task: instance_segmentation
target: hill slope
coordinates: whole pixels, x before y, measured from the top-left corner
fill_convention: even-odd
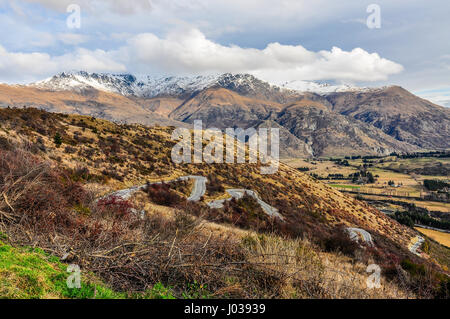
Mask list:
[[[405,141],[423,148],[450,148],[450,109],[439,106],[418,97],[400,87],[393,86],[387,88],[358,93],[347,92],[339,93],[332,93],[326,96],[327,99],[332,105],[331,109],[336,112],[363,121],[383,130],[386,133],[401,141]]]
[[[183,125],[164,116],[164,111],[152,110],[151,105],[147,107],[142,105],[138,99],[131,99],[119,94],[107,92],[91,88],[86,88],[79,91],[55,91],[41,90],[36,88],[24,86],[12,86],[0,84],[0,107],[36,107],[47,111],[65,113],[86,115],[98,117],[113,121],[133,123],[137,122],[148,125]]]
[[[32,243],[51,250],[59,256],[65,255],[70,247],[71,257],[84,267],[91,269],[115,289],[128,291],[143,290],[161,280],[171,286],[176,285],[176,295],[201,296],[205,295],[249,297],[355,297],[382,296],[381,291],[364,289],[365,262],[374,259],[384,267],[393,267],[406,257],[418,263],[424,260],[408,252],[408,246],[416,234],[375,209],[285,165],[274,175],[260,175],[259,164],[174,164],[170,159],[171,149],[175,142],[169,139],[173,128],[117,124],[91,117],[50,113],[33,109],[1,109],[0,114],[0,151],[3,159],[0,163],[0,186],[5,196],[0,199],[0,231],[6,232],[13,243],[28,245]],[[206,194],[196,203],[186,201],[186,194],[192,186],[184,182],[170,186],[153,187],[139,191],[129,199],[103,196],[114,191],[150,181],[170,180],[187,175],[206,176]],[[247,197],[226,203],[222,209],[210,209],[206,204],[211,200],[227,198],[224,189],[251,189],[283,216],[283,221],[266,215],[252,199]],[[346,227],[359,228],[371,233],[374,246],[359,246],[344,236],[341,230]],[[383,283],[391,291],[384,296],[405,296],[409,293],[388,282]],[[331,278],[338,270],[348,279],[345,283]],[[340,249],[350,255],[357,251],[350,261],[333,250]],[[194,282],[207,284],[208,289],[191,289]]]
[[[215,165],[199,164],[175,164],[170,159],[171,147],[176,143],[170,139],[171,128],[150,128],[134,125],[119,125],[98,119],[41,112],[33,109],[20,110],[14,109],[2,109],[0,113],[2,127],[0,134],[12,138],[25,138],[35,146],[36,151],[48,158],[59,158],[64,166],[74,168],[81,165],[87,167],[92,175],[105,175],[120,183],[126,183],[122,186],[141,184],[148,180],[159,180],[188,175],[214,176],[229,188],[245,188],[255,190],[265,202],[280,209],[280,213],[290,222],[298,227],[300,219],[307,232],[320,227],[326,232],[339,224],[343,224],[354,227],[361,227],[405,244],[409,243],[411,234],[409,230],[364,203],[357,201],[326,185],[281,163],[278,173],[271,175],[260,175],[259,164],[219,164]],[[61,134],[63,146],[55,149],[53,140],[56,133]]]

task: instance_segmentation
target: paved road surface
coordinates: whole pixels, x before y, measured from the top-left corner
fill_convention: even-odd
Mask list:
[[[207,178],[202,176],[188,176],[188,178],[193,179],[195,181],[193,189],[190,196],[187,200],[192,201],[199,201],[201,197],[205,194],[206,190],[206,186]]]
[[[413,253],[419,256],[420,256],[420,253],[418,251],[422,244],[425,240],[423,237],[419,236],[418,236],[413,239],[417,239],[415,243],[410,245],[409,250]]]
[[[146,186],[147,185],[143,185],[139,186],[135,186],[130,188],[117,191],[107,195],[101,198],[102,199],[110,197],[116,197],[125,200],[129,199],[134,193],[140,190],[143,190]]]

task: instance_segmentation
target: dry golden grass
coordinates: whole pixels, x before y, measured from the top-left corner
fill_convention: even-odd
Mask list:
[[[415,229],[427,236],[433,239],[443,245],[450,248],[450,233],[447,233],[429,229],[427,229],[419,227],[415,227]]]
[[[66,142],[60,148],[54,147],[53,133],[41,134],[36,131],[17,134],[13,124],[2,123],[2,133],[22,143],[33,142],[40,138],[47,148],[46,153],[37,153],[42,157],[53,159],[52,163],[60,162],[62,167],[76,167],[82,164],[99,175],[105,168],[124,175],[123,181],[112,178],[104,184],[88,183],[88,188],[99,195],[134,185],[141,185],[146,181],[167,180],[184,175],[217,175],[226,187],[242,187],[252,189],[272,205],[294,202],[296,206],[287,211],[286,216],[293,223],[308,222],[308,226],[317,231],[314,235],[318,237],[322,231],[333,231],[338,224],[363,228],[374,234],[382,235],[406,248],[414,232],[402,226],[366,204],[356,200],[284,164],[280,165],[279,171],[272,175],[260,175],[258,165],[176,165],[167,158],[171,145],[170,136],[171,128],[147,128],[139,125],[122,126],[85,117],[50,115],[55,117],[60,125],[56,128],[67,133],[66,140],[71,141],[75,132],[80,132],[80,136],[91,138],[93,142],[80,142],[72,145],[76,152],[65,153]],[[275,274],[278,290],[270,289],[260,292],[262,297],[359,298],[389,297],[401,298],[409,295],[386,283],[386,290],[368,290],[364,284],[367,277],[365,270],[366,265],[333,253],[321,253],[319,248],[306,239],[290,239],[267,232],[263,235],[231,226],[207,221],[188,216],[195,219],[195,228],[188,240],[194,239],[195,249],[203,249],[215,239],[224,243],[224,248],[241,249],[240,243],[246,248],[245,260],[251,271],[230,264],[231,269],[248,272],[245,280],[252,280],[260,274],[264,279],[271,278],[268,274]],[[175,209],[151,204],[146,193],[138,192],[132,199],[134,206],[138,211],[145,210],[147,216],[162,216],[165,221],[161,224],[176,226],[177,213]],[[159,249],[142,242],[143,233],[139,227],[132,231],[127,231],[122,239],[137,241],[136,249],[155,250]],[[140,157],[144,152],[151,155],[149,162],[157,163],[154,171],[136,169],[131,165],[145,163]],[[156,229],[180,244],[177,231],[161,227]],[[210,269],[211,274],[217,275],[208,265],[206,260],[203,268],[191,268],[197,278],[204,278],[203,269]],[[95,149],[95,154],[89,157],[78,154],[88,145]],[[101,219],[98,224],[108,230],[113,227],[110,221]],[[195,264],[195,253],[186,250],[184,257]],[[158,256],[169,265],[171,261],[166,252],[158,252]],[[144,270],[156,260],[150,258],[141,264]],[[234,281],[224,290],[239,290]],[[119,157],[123,161],[121,165],[111,160],[112,156]],[[77,123],[82,119],[87,126],[84,131]],[[114,141],[102,149],[101,144],[109,139]],[[142,277],[148,285],[151,280],[146,273]],[[164,242],[162,247],[171,251],[170,244]],[[142,142],[132,143],[136,137],[144,138]],[[92,255],[88,258],[104,258],[105,254],[101,257]],[[114,152],[112,148],[115,144],[120,146]],[[183,270],[182,275],[190,273]]]
[[[251,230],[243,230],[230,225],[225,225],[203,220],[196,227],[196,232],[205,237],[226,239],[236,243],[241,242],[245,249],[248,261],[262,271],[275,274],[283,281],[278,291],[281,298],[393,298],[397,299],[406,298],[416,298],[414,294],[399,287],[382,276],[380,283],[380,288],[372,289],[368,288],[366,281],[370,274],[366,272],[368,265],[361,262],[357,262],[339,253],[328,253],[322,252],[306,239],[289,239],[274,235],[263,235]],[[175,219],[176,209],[150,203],[143,192],[138,192],[133,197],[134,205],[141,205],[149,214],[160,215],[171,220]],[[239,289],[232,285],[227,289]]]
[[[421,201],[415,200],[403,199],[400,201],[407,203],[411,203],[419,207],[425,208],[431,211],[437,211],[446,213],[450,213],[450,203],[437,202],[431,201]],[[361,195],[364,199],[381,201],[386,200],[386,197],[379,196],[373,195]]]

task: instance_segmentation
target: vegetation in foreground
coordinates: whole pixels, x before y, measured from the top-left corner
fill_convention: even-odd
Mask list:
[[[67,271],[67,265],[60,262],[58,258],[45,253],[42,249],[36,248],[16,248],[2,242],[0,242],[0,297],[12,299],[40,299],[44,298],[48,299],[59,298],[84,298],[111,299],[124,298],[126,294],[114,292],[99,280],[92,275],[83,275],[81,282],[81,288],[68,288],[67,281],[70,275]]]

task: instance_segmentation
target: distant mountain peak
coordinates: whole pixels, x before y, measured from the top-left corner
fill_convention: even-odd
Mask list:
[[[291,81],[286,81],[277,83],[278,86],[285,89],[288,89],[300,92],[308,92],[320,94],[324,94],[338,92],[347,92],[364,91],[371,90],[370,88],[364,87],[363,88],[348,84],[343,84],[335,85],[327,83],[323,83],[310,81],[298,80]]]
[[[146,75],[142,76],[138,76],[126,73],[117,74],[101,73],[91,73],[84,71],[65,71],[47,79],[30,84],[30,86],[48,90],[60,91],[65,90],[73,90],[78,91],[90,88],[120,94],[127,96],[135,96],[148,98],[167,95],[185,96],[210,87],[219,86],[239,92],[249,94],[259,91],[265,91],[267,95],[276,92],[298,93],[309,92],[320,94],[324,94],[332,92],[339,92],[365,90],[357,87],[346,85],[333,85],[300,80],[277,83],[269,83],[259,79],[253,75],[244,73],[230,73],[210,75],[186,76],[172,76],[162,77]]]

